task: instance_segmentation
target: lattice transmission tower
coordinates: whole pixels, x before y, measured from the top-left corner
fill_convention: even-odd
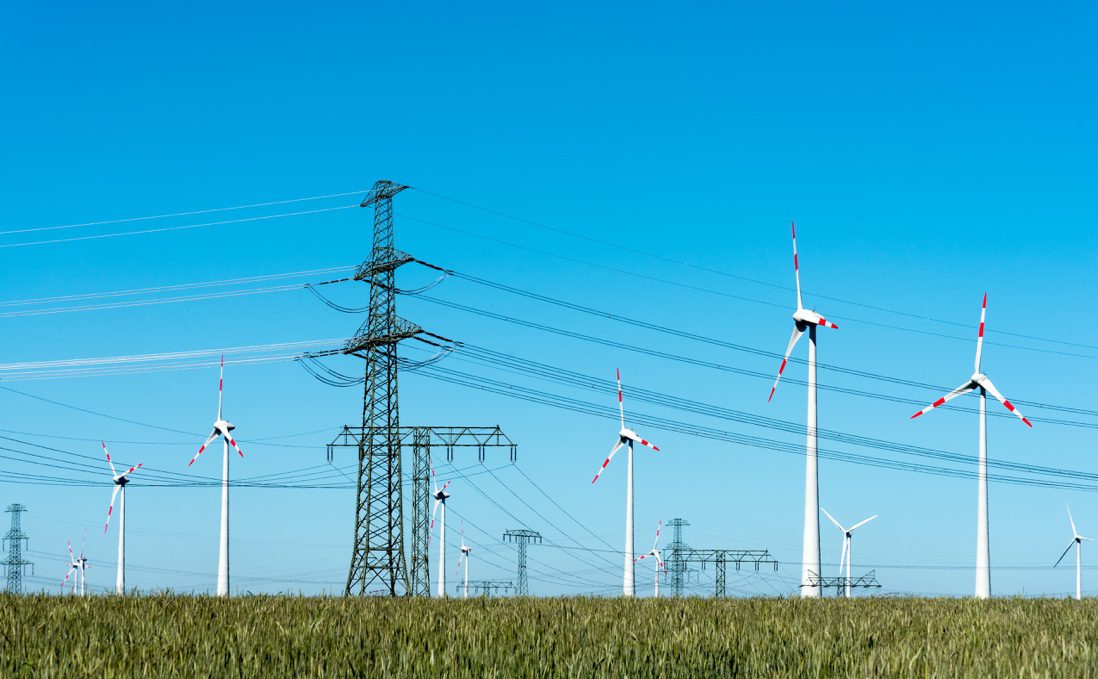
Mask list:
[[[29,550],[29,538],[22,530],[21,523],[21,514],[27,510],[22,504],[10,504],[5,511],[11,514],[10,530],[2,539],[8,555],[3,564],[5,568],[7,583],[7,590],[14,594],[23,594],[22,577],[28,565],[33,576],[33,564],[22,557],[22,550],[25,545]]]
[[[353,278],[370,284],[368,318],[344,349],[344,353],[362,357],[366,360],[362,423],[364,434],[360,441],[353,551],[346,586],[346,593],[364,593],[377,582],[390,596],[398,595],[398,585],[408,581],[403,548],[403,516],[401,490],[401,462],[399,438],[398,375],[397,343],[423,333],[420,327],[396,316],[395,270],[413,258],[396,250],[394,244],[392,198],[409,187],[380,179],[363,200],[360,207],[374,207],[373,243],[370,257],[357,268]]]
[[[396,315],[396,295],[417,292],[400,290],[396,283],[396,269],[412,262],[442,272],[444,278],[449,273],[395,248],[392,198],[410,187],[379,179],[360,204],[374,209],[373,240],[370,255],[355,271],[352,279],[370,284],[368,317],[341,352],[365,359],[362,426],[346,427],[329,447],[329,461],[334,446],[354,446],[358,451],[354,540],[345,593],[349,595],[379,591],[388,595],[430,596],[428,549],[430,452],[433,447],[445,447],[449,461],[455,448],[478,448],[482,462],[486,447],[508,447],[514,462],[517,448],[497,427],[455,426],[400,426],[397,369],[402,365],[413,367],[428,364],[452,350],[456,344]],[[410,445],[412,451],[411,564],[405,556],[402,450]],[[439,349],[435,358],[411,364],[398,356],[398,343],[411,338]],[[327,300],[313,288],[312,292],[335,309],[350,313],[364,310],[344,308]],[[324,369],[338,380],[327,383],[347,386],[347,378]],[[308,356],[312,359],[329,352]]]
[[[687,565],[684,555],[690,547],[683,541],[683,528],[691,524],[683,518],[674,518],[666,524],[673,529],[673,539],[668,548],[668,560],[673,596],[682,597],[684,593]]]
[[[415,596],[430,596],[429,549],[430,499],[430,462],[433,450],[444,449],[447,462],[452,461],[455,449],[477,449],[479,462],[484,462],[487,448],[506,448],[513,463],[517,458],[517,447],[498,426],[411,426],[403,425],[398,428],[396,440],[399,451],[411,447],[413,467],[412,478],[413,483],[411,504],[412,514],[410,549],[411,555],[406,582],[400,579],[406,593]],[[345,426],[328,447],[328,461],[333,462],[336,448],[362,448],[369,436],[364,428]],[[403,503],[401,487],[399,483],[397,492]]]
[[[527,559],[527,545],[531,543],[542,543],[542,536],[535,531],[524,529],[507,530],[503,535],[503,540],[517,543],[518,547],[517,572],[517,596],[528,596]]]

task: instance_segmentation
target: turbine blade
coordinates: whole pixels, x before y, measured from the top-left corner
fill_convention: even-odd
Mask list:
[[[1014,405],[1009,402],[995,387],[989,378],[983,377],[979,382],[980,386],[1002,403],[1007,409],[1018,417],[1028,426],[1032,428],[1032,423],[1017,410]]]
[[[446,489],[452,482],[453,481],[449,480],[444,483],[444,484],[440,490],[440,492],[444,492]]]
[[[860,522],[849,528],[847,532],[851,532],[860,527],[875,519],[879,515],[874,515]]]
[[[220,363],[219,386],[218,420],[222,419],[223,390],[224,356],[222,355]]]
[[[188,468],[193,464],[209,445],[212,442],[221,434],[216,427],[213,432],[192,458],[188,464]]]
[[[601,474],[605,469],[619,449],[625,444],[619,439],[598,471],[592,481],[592,485],[596,482]]]
[[[821,509],[830,521],[841,531],[845,534],[846,530],[843,527],[826,509],[821,507]]]
[[[1074,538],[1071,542],[1061,555],[1054,565],[1053,568],[1057,567],[1059,564],[1075,544]]]
[[[662,528],[662,520],[660,520],[657,529],[653,545],[653,553],[657,552],[658,543],[660,535]]]
[[[435,522],[437,511],[440,504],[440,500],[435,499],[434,506],[432,512],[432,517],[430,525],[430,529],[433,529]]]
[[[68,542],[68,550],[70,554],[70,563],[75,561],[75,559],[72,548],[71,541],[70,539]]]
[[[822,326],[834,329],[838,329],[837,325],[823,317],[815,311],[802,309],[799,314],[805,322],[808,322],[814,325]]]
[[[108,510],[107,518],[105,523],[104,532],[105,534],[109,527],[109,522],[111,518],[113,511],[113,505],[118,494],[121,488],[120,484],[115,484],[114,489]]]
[[[768,399],[769,403],[772,399],[779,381],[785,369],[790,355],[794,347],[804,333],[801,329],[795,325],[794,329],[785,353]]]
[[[660,448],[654,444],[638,436],[633,435],[629,435],[628,438],[645,446],[648,447],[657,452],[660,452]]]
[[[124,478],[131,474],[136,470],[142,467],[144,463],[140,463],[135,466],[131,466],[127,471],[121,474],[119,478]]]
[[[974,366],[974,372],[980,373],[983,340],[984,336],[986,315],[987,293],[985,291],[983,299],[978,335]]]
[[[928,406],[911,416],[910,419],[914,419],[928,412],[933,409],[938,407],[959,396],[972,391],[976,388],[975,384],[969,381],[955,389],[946,395],[940,398]]]
[[[803,308],[800,280],[799,277],[799,265],[796,242],[795,222],[791,221],[791,225],[793,252],[793,258],[795,273],[797,300],[797,308],[799,309]]]
[[[102,446],[112,473],[112,476],[118,476],[114,466],[112,461],[108,450],[105,444],[105,441],[101,441]]]
[[[616,369],[618,393],[620,418],[621,422],[621,427],[625,429],[623,402],[623,397],[620,373],[620,369]]]
[[[844,567],[847,555],[848,545],[848,540],[844,532],[844,534],[841,549],[840,563],[839,566],[840,577],[842,577]]]
[[[1077,536],[1079,535],[1074,521],[1072,515],[1070,511],[1070,507],[1065,502],[1065,504],[1069,518],[1069,521],[1071,525],[1073,536]]]

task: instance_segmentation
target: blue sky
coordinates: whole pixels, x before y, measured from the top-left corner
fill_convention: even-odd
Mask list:
[[[841,326],[820,336],[820,363],[951,389],[969,375],[981,294],[990,294],[984,369],[1036,425],[990,418],[991,458],[1087,473],[1092,463],[1097,343],[1077,324],[1098,264],[1089,200],[1096,178],[1094,9],[1076,2],[1043,10],[981,3],[821,7],[806,3],[558,5],[536,9],[512,4],[391,6],[191,5],[184,10],[125,3],[95,8],[76,4],[9,8],[0,29],[4,89],[1,232],[353,192],[384,176],[420,188],[397,197],[397,247],[459,272],[770,353],[784,350],[794,305],[788,224],[797,219],[806,302]],[[613,592],[619,581],[618,555],[562,548],[621,545],[624,466],[618,459],[595,488],[589,480],[615,439],[615,422],[404,373],[401,377],[402,421],[408,424],[499,424],[519,445],[519,472],[488,456],[492,472],[454,481],[451,518],[466,517],[475,578],[509,578],[515,552],[498,537],[523,521],[552,543],[530,549],[533,593]],[[355,209],[128,236],[40,244],[36,242],[350,205],[355,195],[282,206],[39,232],[0,233],[0,302],[352,266],[368,255],[371,215]],[[736,594],[793,593],[799,569],[804,457],[636,425],[665,452],[637,452],[637,545],[648,545],[657,520],[685,516],[695,547],[769,548],[783,564],[779,573],[729,579]],[[184,468],[215,416],[216,358],[196,370],[29,381],[0,369],[0,387],[187,434],[129,424],[0,390],[0,426],[20,450],[58,456],[26,442],[97,457],[103,437],[117,459],[205,477],[217,476],[217,457]],[[0,364],[131,355],[350,337],[363,319],[333,311],[300,290],[70,313],[0,316]],[[820,472],[821,504],[846,522],[881,514],[854,539],[855,572],[875,567],[886,592],[966,594],[972,590],[976,482],[823,459]],[[628,410],[794,445],[802,435],[629,400],[631,386],[797,424],[804,421],[804,386],[785,382],[768,406],[769,380],[607,348],[405,297],[399,313],[442,336],[607,380],[621,367]],[[353,490],[237,488],[232,497],[234,591],[341,591],[349,555]],[[326,464],[324,444],[362,409],[359,390],[326,387],[290,361],[251,365],[227,364],[226,412],[248,457],[233,461],[233,476],[263,475]],[[1071,537],[1063,506],[1070,502],[1082,532],[1098,533],[1098,485],[1072,477],[1093,490],[991,484],[993,591],[1065,595],[1073,586],[1071,568],[1048,569]],[[216,571],[218,490],[141,485],[140,472],[129,489],[128,584],[143,589],[212,590]],[[884,397],[931,402],[934,390],[821,369],[821,384],[882,396],[820,391],[821,428],[972,457],[976,453],[977,417],[954,408],[909,422],[917,407]],[[88,528],[93,587],[112,584],[115,534],[101,535],[111,485],[104,469],[101,487],[0,483],[0,504],[23,502],[40,587],[64,576],[64,543]],[[572,331],[770,375],[778,360],[578,314],[453,277],[427,295]],[[458,352],[437,365],[613,407],[614,396],[490,370]],[[342,304],[365,304],[366,287],[347,283],[327,291]],[[932,464],[930,460],[832,442],[833,450]],[[821,523],[824,563],[837,563],[840,535]],[[347,374],[362,370],[356,359],[334,358],[327,364]],[[407,269],[402,286],[427,282],[431,275]],[[45,474],[94,480],[94,473],[48,469]],[[3,460],[5,471],[34,472],[33,465]],[[647,594],[650,571],[641,564],[640,591]],[[325,483],[350,485],[332,469]],[[552,505],[540,487],[588,529]],[[73,306],[67,300],[19,308]],[[710,569],[695,590],[709,592]],[[1076,408],[1073,414],[1026,403]]]

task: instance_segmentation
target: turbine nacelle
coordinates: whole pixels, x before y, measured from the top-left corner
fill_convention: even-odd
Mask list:
[[[814,311],[802,308],[798,308],[793,314],[793,318],[795,321],[799,330],[803,332],[809,325],[828,327],[834,329],[838,329],[837,325],[827,320],[819,314]]]
[[[232,431],[236,428],[234,424],[225,420],[219,418],[214,424],[215,433],[218,432],[224,433]]]

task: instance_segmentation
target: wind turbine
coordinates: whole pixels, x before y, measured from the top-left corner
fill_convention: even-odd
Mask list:
[[[1095,539],[1082,536],[1078,532],[1070,511],[1070,507],[1066,507],[1073,534],[1072,541],[1054,565],[1054,569],[1061,562],[1073,545],[1076,547],[1076,590],[1075,599],[1081,600],[1081,542],[1085,540],[1090,542]]]
[[[462,556],[460,556],[455,575],[461,572],[462,562],[464,562],[464,571],[463,598],[468,598],[469,584],[469,559],[472,548],[464,543],[464,528],[462,523],[461,534],[461,544],[460,551]]]
[[[634,526],[633,477],[633,455],[634,441],[659,452],[659,447],[642,438],[634,431],[625,426],[620,370],[617,370],[619,409],[621,428],[618,435],[619,439],[592,480],[593,485],[619,449],[627,445],[628,451],[626,490],[626,515],[623,587],[623,594],[627,597],[635,597]]]
[[[662,569],[665,574],[666,570],[662,555],[658,547],[658,542],[662,526],[662,519],[658,525],[652,550],[649,552],[637,557],[636,561],[640,561],[652,555],[656,560],[654,572],[655,572],[654,589],[654,597],[659,598],[660,570]]]
[[[807,393],[806,464],[805,481],[804,526],[802,548],[802,571],[800,592],[802,597],[818,597],[822,594],[819,584],[811,585],[811,574],[820,575],[819,501],[817,439],[816,327],[821,326],[837,329],[837,325],[827,320],[815,311],[804,308],[799,277],[799,265],[796,245],[795,224],[791,222],[797,301],[797,308],[793,314],[795,326],[768,399],[771,400],[794,347],[807,329],[809,339]]]
[[[107,533],[113,510],[115,500],[120,494],[119,511],[119,533],[117,567],[116,584],[115,593],[121,595],[125,595],[125,487],[129,482],[129,475],[143,466],[143,462],[131,467],[122,474],[117,474],[105,442],[101,441],[102,446],[111,470],[114,486],[103,533]]]
[[[435,500],[430,528],[433,529],[435,521],[435,516],[441,504],[442,509],[440,519],[439,573],[437,587],[438,597],[445,597],[446,547],[446,499],[451,496],[445,491],[452,481],[447,481],[440,490],[437,484],[433,467],[431,473],[434,490],[433,496]]]
[[[211,434],[188,464],[189,468],[213,441],[219,437],[223,438],[223,466],[221,506],[219,560],[217,590],[217,596],[229,596],[229,450],[230,444],[243,459],[243,453],[229,432],[235,429],[235,425],[223,419],[222,413],[223,379],[224,357],[222,356],[220,366],[218,405],[218,414]]]
[[[977,531],[975,597],[980,598],[989,598],[991,593],[990,586],[989,529],[987,468],[986,395],[990,393],[1028,426],[1032,427],[1031,422],[1020,413],[995,387],[989,378],[980,371],[983,339],[985,327],[987,294],[984,293],[974,364],[974,372],[966,382],[911,417],[913,419],[961,395],[975,390],[979,391],[980,402],[978,476]]]
[[[86,595],[85,576],[84,571],[87,561],[84,557],[84,551],[82,546],[80,559],[75,557],[72,549],[71,540],[68,540],[68,550],[70,555],[69,566],[67,573],[61,585],[61,593],[64,594],[65,587],[70,577],[72,577],[75,570],[77,575],[73,579],[73,584],[69,593],[75,593],[79,583],[81,596]],[[85,544],[86,542],[86,533],[85,535]]]
[[[878,515],[874,515],[856,524],[849,528],[844,528],[825,508],[821,508],[829,520],[843,533],[843,538],[842,549],[839,568],[840,577],[843,577],[843,568],[845,562],[845,594],[846,598],[850,598],[851,594],[851,551],[852,535],[853,531],[878,517]]]

